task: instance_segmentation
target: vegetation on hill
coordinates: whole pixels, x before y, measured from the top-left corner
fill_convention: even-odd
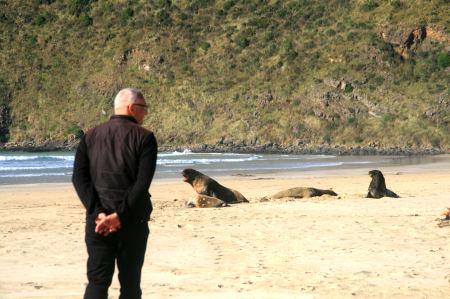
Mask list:
[[[450,3],[446,0],[328,0],[225,0],[113,0],[0,0],[0,142],[64,140],[80,136],[84,130],[108,119],[112,113],[113,97],[123,87],[131,86],[141,89],[147,97],[152,110],[144,126],[154,131],[161,144],[172,145],[226,142],[253,144],[275,143],[287,145],[307,144],[314,145],[427,147],[450,148]]]

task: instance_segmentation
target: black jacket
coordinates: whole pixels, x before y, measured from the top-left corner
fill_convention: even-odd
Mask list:
[[[140,126],[132,116],[114,115],[109,121],[90,130],[82,137],[76,152],[72,180],[77,193],[86,209],[86,217],[93,219],[101,212],[108,214],[117,212],[122,223],[133,221],[149,220],[152,210],[149,189],[155,171],[157,156],[157,143],[153,133]]]

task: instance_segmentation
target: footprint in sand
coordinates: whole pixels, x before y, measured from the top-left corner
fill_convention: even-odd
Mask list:
[[[43,285],[36,282],[25,282],[27,283],[22,283],[23,286],[29,286],[34,288],[35,289],[39,289],[37,290],[44,288],[44,286]]]

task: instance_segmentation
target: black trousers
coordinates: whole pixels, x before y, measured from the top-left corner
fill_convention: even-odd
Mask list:
[[[88,284],[85,291],[84,299],[107,299],[108,295],[108,289],[112,281],[116,259],[119,274],[118,275],[120,286],[120,299],[140,299],[142,294],[140,286],[141,276],[141,270],[143,265],[149,232],[148,221],[130,223],[117,231],[105,237],[95,232],[95,220],[86,220],[85,240],[88,254],[87,269]]]

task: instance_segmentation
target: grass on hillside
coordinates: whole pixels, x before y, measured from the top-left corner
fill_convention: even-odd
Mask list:
[[[214,143],[222,137],[239,142],[257,140],[262,143],[296,144],[300,141],[315,144],[365,145],[375,143],[381,146],[431,146],[448,148],[450,144],[449,127],[449,39],[441,42],[427,39],[415,45],[407,58],[401,58],[396,51],[396,42],[404,40],[413,30],[426,26],[449,38],[450,20],[446,14],[447,0],[422,1],[391,0],[277,1],[253,0],[245,1],[182,0],[132,1],[52,0],[0,1],[0,105],[9,105],[12,111],[12,124],[9,135],[10,141],[62,139],[80,135],[82,131],[107,119],[112,112],[113,97],[124,85],[143,89],[153,109],[145,125],[155,131],[161,144],[183,144]],[[329,80],[344,80],[347,84],[344,90],[326,85]],[[392,36],[391,40],[384,39],[382,34]]]

